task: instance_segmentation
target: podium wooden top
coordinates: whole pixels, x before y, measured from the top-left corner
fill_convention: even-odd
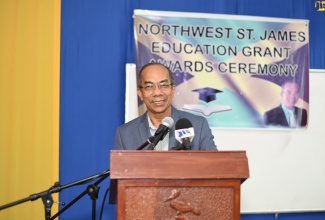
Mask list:
[[[249,177],[249,173],[248,162],[245,151],[146,151],[124,150],[112,150],[110,153],[110,177],[112,180],[117,179],[195,179],[240,179],[243,181]]]

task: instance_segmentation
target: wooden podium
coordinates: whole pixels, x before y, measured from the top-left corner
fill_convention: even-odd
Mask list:
[[[240,186],[249,176],[248,162],[245,151],[124,151],[112,150],[110,154],[110,175],[112,183],[110,201],[117,201],[113,199],[117,197],[118,219],[122,220],[145,219],[206,219],[210,220],[217,219],[227,220],[240,219]]]

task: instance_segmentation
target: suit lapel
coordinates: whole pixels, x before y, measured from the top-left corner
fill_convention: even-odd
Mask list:
[[[301,124],[302,118],[302,110],[297,107],[295,107],[294,112],[295,110],[296,119],[299,126],[301,126],[302,122]]]
[[[181,112],[176,109],[173,106],[172,109],[172,114],[171,118],[172,117],[174,121],[174,125],[172,127],[169,132],[169,149],[173,148],[174,147],[178,146],[179,143],[178,142],[175,138],[175,126],[176,122],[180,119],[181,115],[180,114]]]
[[[141,116],[140,125],[139,123],[139,128],[138,128],[141,140],[143,143],[146,142],[151,135],[149,129],[148,123],[148,119],[147,112]]]
[[[283,111],[281,104],[278,108],[279,112],[278,117],[279,115],[278,122],[279,124],[285,126],[289,126],[288,122],[286,118],[284,110]]]

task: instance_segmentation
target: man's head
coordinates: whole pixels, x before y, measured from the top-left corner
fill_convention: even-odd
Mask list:
[[[282,104],[288,108],[289,109],[293,109],[298,101],[299,97],[299,87],[297,83],[293,81],[288,81],[282,84],[281,96],[282,98]]]
[[[142,67],[139,73],[138,78],[138,87],[137,92],[139,96],[144,102],[147,108],[149,115],[159,115],[163,117],[170,116],[171,112],[171,103],[174,95],[175,89],[174,81],[173,76],[171,72],[167,67],[162,64],[156,63],[149,63]]]

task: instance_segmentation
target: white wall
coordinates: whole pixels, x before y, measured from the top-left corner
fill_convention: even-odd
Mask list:
[[[305,211],[325,211],[325,130],[323,127],[325,124],[325,115],[322,114],[325,109],[325,90],[322,85],[325,85],[325,70],[321,71],[317,70],[310,70],[310,86],[309,119],[308,128],[301,130],[268,130],[259,129],[254,130],[244,129],[220,129],[214,128],[212,131],[215,137],[215,141],[219,150],[246,150],[247,156],[249,161],[250,177],[242,184],[241,205],[241,213],[265,213]],[[138,116],[137,107],[137,99],[135,77],[135,64],[126,65],[127,72],[126,111],[126,122]]]

